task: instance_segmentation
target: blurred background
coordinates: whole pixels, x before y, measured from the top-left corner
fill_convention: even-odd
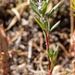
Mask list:
[[[31,8],[29,4],[28,4],[26,0],[0,0],[0,26],[2,23],[5,29],[6,35],[9,35],[9,57],[10,67],[9,75],[47,75],[48,71],[48,55],[46,51],[46,46],[44,38],[42,31],[40,27],[33,18],[37,16],[35,13]],[[71,48],[70,46],[71,30],[71,21],[70,17],[72,16],[70,10],[70,0],[51,0],[48,8],[50,9],[59,2],[63,2],[62,3],[59,7],[52,15],[50,18],[51,26],[55,24],[58,20],[61,20],[61,22],[59,26],[54,30],[53,31],[50,35],[50,48],[51,48],[55,49],[58,44],[60,47],[59,54],[58,52],[58,57],[56,62],[55,69],[53,71],[53,75],[72,75],[74,66],[72,63],[72,62],[74,59],[74,53]],[[48,9],[47,13],[49,11]]]

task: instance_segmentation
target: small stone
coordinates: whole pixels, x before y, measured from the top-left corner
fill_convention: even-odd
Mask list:
[[[18,72],[14,71],[12,71],[12,75],[20,75]]]
[[[20,64],[24,62],[24,58],[20,57],[19,59],[18,57],[18,63]]]
[[[13,65],[11,66],[10,67],[11,70],[16,70],[17,66],[18,65]]]
[[[29,24],[29,22],[23,18],[22,19],[22,25],[24,26]]]
[[[25,46],[23,45],[21,43],[19,47],[22,49],[25,49]]]
[[[57,73],[60,71],[61,67],[62,66],[58,65],[54,67],[52,74],[56,75],[54,74]]]

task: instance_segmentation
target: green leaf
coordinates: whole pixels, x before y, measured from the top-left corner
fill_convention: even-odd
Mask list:
[[[39,2],[37,0],[34,1]]]
[[[60,51],[59,50],[59,44],[56,48],[56,52]]]
[[[56,9],[57,9],[61,2],[60,2],[52,8],[49,12],[48,14],[47,12],[48,19],[52,14]]]
[[[74,16],[75,18],[75,14],[73,14]]]
[[[71,0],[74,2],[75,2],[75,0]]]
[[[38,9],[32,1],[30,1],[31,8],[35,11],[33,12],[36,12],[41,18],[41,15]]]
[[[58,45],[56,48],[56,51],[53,57],[52,61],[54,64],[56,60],[58,55],[59,47]]]
[[[45,40],[46,43],[46,33],[43,31],[44,36]]]
[[[51,58],[49,50],[47,50],[49,57]]]
[[[34,18],[36,21],[40,26],[42,30],[45,30],[45,28],[43,24],[36,18]]]
[[[73,3],[73,0],[72,1]]]
[[[49,50],[47,50],[48,52],[49,57],[52,59],[54,55],[53,49]]]
[[[46,1],[43,5],[42,10],[42,15],[44,16],[45,13],[47,8],[47,4]]]
[[[48,52],[50,52],[50,58],[52,59],[54,55],[53,49],[52,49]]]
[[[59,21],[54,25],[53,26],[50,31],[51,31],[57,27],[60,23],[60,21]]]
[[[46,0],[47,4],[49,4],[50,0]]]
[[[44,22],[42,18],[40,18],[40,21],[43,25],[44,23]]]
[[[75,8],[75,0],[73,3],[73,4]]]
[[[71,4],[71,7],[74,11],[75,9]]]
[[[55,64],[55,62],[57,58],[57,57],[58,56],[54,55],[52,60],[50,60],[54,63],[52,64]]]
[[[50,24],[49,19],[47,22],[48,26],[48,30],[50,30]]]

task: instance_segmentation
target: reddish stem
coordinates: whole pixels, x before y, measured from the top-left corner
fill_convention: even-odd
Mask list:
[[[49,38],[46,32],[46,36],[47,48],[49,51]],[[51,64],[49,56],[48,55],[49,67],[49,71],[51,67]],[[50,71],[48,74],[49,75],[51,75]]]
[[[46,32],[46,36],[47,48],[49,51],[49,39],[47,35],[47,34]]]
[[[1,75],[7,75],[7,73],[2,66],[3,74]]]
[[[51,75],[51,72],[49,72],[48,75]]]
[[[7,73],[2,74],[5,75],[7,75]]]

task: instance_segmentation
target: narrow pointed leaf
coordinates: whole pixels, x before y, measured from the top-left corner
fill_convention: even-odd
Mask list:
[[[58,56],[54,55],[52,60],[53,64],[55,64],[57,57]]]
[[[54,55],[52,60],[55,65],[56,58],[57,59],[59,48],[59,46],[57,46],[56,49],[56,51]]]
[[[51,58],[49,50],[47,50],[49,57]]]
[[[59,21],[54,25],[53,26],[50,31],[51,31],[57,27],[60,23],[60,21]]]
[[[59,44],[56,48],[56,52],[60,51],[59,50]]]
[[[40,21],[43,25],[44,23],[44,22],[42,18],[40,18]]]
[[[36,18],[34,18],[36,21],[40,26],[42,30],[45,30],[45,28],[43,24]]]
[[[31,8],[33,9],[35,13],[37,13],[41,18],[41,15],[38,9],[32,1],[30,1]]]
[[[49,19],[47,22],[48,26],[48,30],[50,30],[50,24]]]
[[[73,4],[75,8],[75,0],[73,0]]]
[[[75,0],[73,0],[74,1],[75,3]]]
[[[44,39],[45,37],[45,43],[46,41],[46,34],[43,30]]]
[[[47,15],[49,18],[51,16],[53,12],[57,9],[61,2],[60,2],[52,8]]]
[[[74,16],[75,18],[75,14],[73,14]]]
[[[36,0],[35,0],[36,2],[38,1]]]
[[[75,9],[72,5],[71,7],[74,11]]]
[[[54,55],[53,49],[52,49],[48,52],[50,52],[50,58],[52,59]]]
[[[42,8],[42,15],[44,16],[45,13],[47,8],[47,3],[45,2]]]

